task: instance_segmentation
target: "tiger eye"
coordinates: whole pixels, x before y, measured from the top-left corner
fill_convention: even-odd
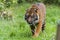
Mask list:
[[[37,9],[35,9],[34,10],[37,14]]]
[[[36,19],[37,20],[38,20],[37,16]]]

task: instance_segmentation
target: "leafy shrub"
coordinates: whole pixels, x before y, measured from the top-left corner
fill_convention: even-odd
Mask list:
[[[17,0],[18,5],[19,4],[23,2],[22,0]]]
[[[5,7],[10,7],[10,5],[14,2],[11,0],[4,0],[1,2],[3,2]]]
[[[18,3],[21,3],[25,1],[26,2],[32,3],[35,2],[42,2],[50,4],[60,4],[60,0],[18,0]]]
[[[0,17],[1,19],[5,19],[10,20],[11,19],[12,21],[13,17],[12,12],[11,11],[3,10],[4,11],[0,11]]]
[[[0,3],[0,10],[1,12],[4,8],[4,7],[3,3]]]

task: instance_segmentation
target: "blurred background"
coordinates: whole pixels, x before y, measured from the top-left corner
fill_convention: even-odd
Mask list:
[[[58,24],[56,23],[58,19],[59,21],[60,15],[60,0],[0,0],[0,40],[55,40],[56,38],[56,34],[57,26],[56,25]],[[26,22],[24,18],[25,13],[27,8],[28,8],[34,3],[39,3],[42,2],[46,5],[46,25],[45,29],[43,33],[41,32],[39,36],[40,37],[34,38],[32,38],[32,36],[31,31],[29,26]]]

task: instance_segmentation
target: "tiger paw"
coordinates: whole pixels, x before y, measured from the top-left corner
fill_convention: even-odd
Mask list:
[[[38,34],[34,34],[33,37],[34,39],[34,37],[38,37],[40,35]]]

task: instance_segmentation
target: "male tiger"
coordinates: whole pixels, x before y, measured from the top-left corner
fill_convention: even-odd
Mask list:
[[[38,4],[34,4],[28,9],[27,10],[25,15],[25,19],[30,26],[33,36],[36,37],[38,36],[41,30],[43,31],[45,26],[45,22],[46,10],[45,5],[42,3],[36,3]]]

